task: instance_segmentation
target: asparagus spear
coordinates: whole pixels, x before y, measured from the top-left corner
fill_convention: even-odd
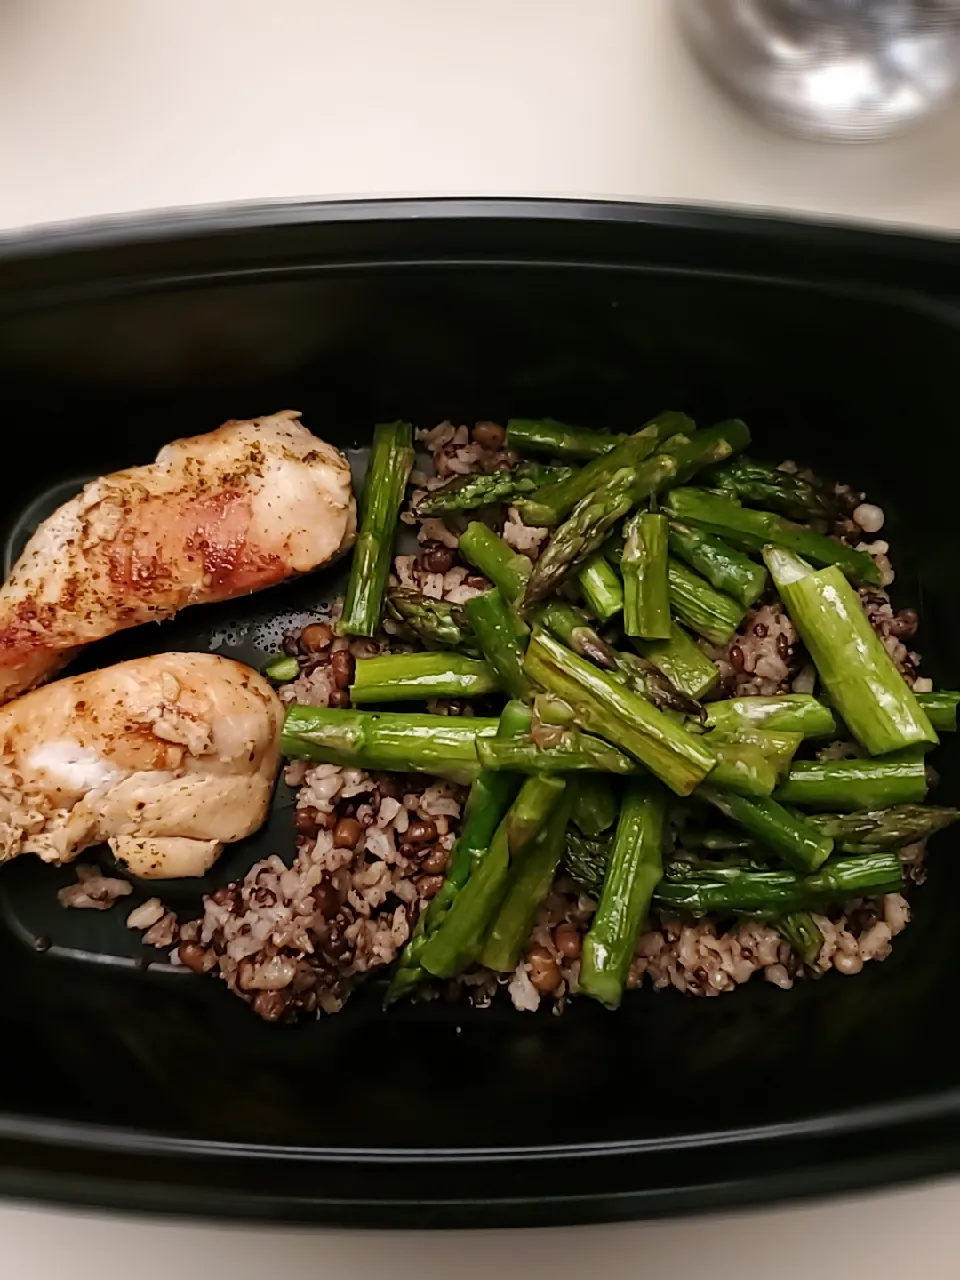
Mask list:
[[[569,788],[571,799],[571,821],[584,836],[596,836],[612,827],[617,817],[619,800],[616,792],[608,779],[593,775],[587,775],[570,781]]]
[[[478,652],[476,642],[461,606],[430,598],[412,589],[396,587],[387,591],[387,608],[394,618],[403,623],[429,648],[459,649],[474,655]]]
[[[610,1008],[616,1008],[620,1002],[639,933],[649,910],[652,895],[662,875],[662,852],[667,798],[659,785],[637,781],[626,788],[596,914],[583,944],[579,980],[580,990]]]
[[[576,576],[580,592],[588,608],[601,623],[606,623],[624,607],[624,588],[619,575],[601,551],[597,551],[581,567]]]
[[[802,733],[805,738],[836,738],[839,728],[830,709],[809,694],[788,694],[771,696],[744,697],[712,702],[706,705],[706,726],[719,732],[728,733],[750,728]]]
[[[465,717],[331,709],[297,705],[288,708],[282,732],[281,747],[284,755],[368,770],[427,773],[463,784],[471,783],[479,771],[476,743],[479,737],[490,736],[498,730],[496,718]]]
[[[823,934],[809,910],[790,912],[774,918],[771,923],[780,935],[801,958],[806,965],[813,966],[819,957],[824,941]]]
[[[711,784],[719,790],[749,797],[766,797],[772,794],[777,784],[778,776],[775,766],[755,745],[728,743],[711,744],[716,757],[716,763],[710,775]]]
[[[389,654],[356,660],[354,681],[350,689],[351,702],[356,706],[371,703],[422,700],[439,697],[472,698],[498,691],[503,687],[498,673],[491,665],[454,653],[431,651],[403,654]]]
[[[422,964],[422,956],[431,937],[437,932],[447,915],[457,895],[467,882],[472,871],[486,852],[501,821],[519,789],[519,781],[514,775],[481,773],[473,782],[464,810],[460,833],[455,844],[443,885],[420,916],[412,936],[400,956],[391,978],[384,1002],[386,1006],[410,992],[427,974]]]
[[[902,868],[897,854],[879,852],[846,858],[832,859],[810,875],[802,875],[786,870],[755,871],[733,868],[692,873],[680,864],[671,864],[655,892],[654,902],[664,908],[696,914],[761,911],[779,913],[818,908],[857,897],[899,891],[902,887]],[[681,878],[671,878],[679,867]]]
[[[786,779],[775,792],[775,798],[782,803],[823,811],[849,811],[882,809],[898,805],[922,803],[927,791],[926,768],[922,757],[910,758],[895,757],[883,759],[844,759],[824,761],[800,761],[793,764]]]
[[[471,522],[459,539],[459,551],[466,560],[490,580],[508,602],[513,603],[523,594],[531,569],[531,562],[527,557],[513,551],[506,542],[481,522]]]
[[[590,897],[599,900],[607,870],[611,844],[610,836],[588,838],[567,827],[563,858],[563,868],[580,889]]]
[[[833,839],[837,849],[848,854],[901,848],[926,839],[957,821],[960,816],[960,809],[906,804],[881,810],[850,813],[819,813],[810,815],[807,820]]]
[[[554,806],[543,827],[526,851],[511,866],[502,903],[493,921],[480,956],[480,963],[495,971],[510,972],[516,968],[541,906],[549,893],[564,850],[564,840],[570,808],[569,787],[560,798],[553,800]]]
[[[511,864],[523,854],[556,808],[564,790],[563,780],[539,774],[526,779],[513,803],[497,829],[488,850],[478,861],[466,883],[457,895],[441,925],[423,950],[421,963],[427,971],[437,977],[452,977],[477,960],[486,935],[503,899]]]
[[[703,466],[730,455],[749,442],[749,431],[741,421],[732,420],[688,436],[677,435],[639,465],[631,464],[616,469],[607,466],[620,450],[597,462],[607,467],[605,482],[597,487],[590,488],[550,539],[531,573],[524,596],[525,605],[552,592],[568,573],[600,547],[612,528],[632,507],[669,485],[682,483]],[[528,520],[529,505],[522,509],[523,519]]]
[[[751,746],[760,750],[761,754],[770,762],[778,778],[785,776],[788,772],[794,756],[804,739],[801,733],[746,727],[726,732],[719,730],[708,731],[710,744],[716,745],[721,742]]]
[[[681,691],[654,663],[616,650],[600,637],[580,611],[563,601],[553,600],[539,606],[531,616],[555,636],[581,656],[588,659],[605,670],[615,673],[619,679],[635,692],[641,693],[659,709],[675,711],[682,714],[699,715],[700,707],[696,700]],[[717,674],[714,665],[690,642],[695,652],[709,667],[714,680]]]
[[[523,654],[525,646],[520,631],[528,631],[504,599],[499,590],[492,590],[471,598],[464,606],[466,615],[477,638],[490,670],[494,673],[499,685],[513,697],[521,699],[529,693],[529,683],[523,671]]]
[[[444,485],[425,494],[411,510],[417,518],[437,517],[452,513],[464,512],[496,504],[510,504],[523,495],[533,493],[545,485],[565,479],[573,473],[569,467],[548,467],[533,463],[522,463],[509,471],[500,471],[489,474],[474,474],[456,477]]]
[[[701,742],[611,675],[593,666],[542,630],[532,636],[525,660],[525,668],[529,677],[546,691],[556,694],[573,707],[582,726],[596,733],[639,761],[678,794],[687,795],[699,784],[714,765],[714,756]]]
[[[727,492],[740,502],[761,507],[800,520],[823,518],[830,515],[830,510],[823,496],[813,485],[797,476],[741,455],[708,473],[704,478],[708,486]]]
[[[279,655],[265,665],[263,672],[268,679],[276,683],[284,683],[296,679],[300,672],[300,664],[296,657]]]
[[[657,641],[633,640],[634,644],[640,654],[663,674],[676,688],[689,697],[699,700],[719,681],[719,674],[715,664],[675,621],[671,626],[669,639]]]
[[[343,613],[337,626],[341,634],[373,636],[378,628],[398,518],[414,456],[411,425],[402,421],[375,426],[368,468],[361,498],[358,534],[353,554]]]
[[[698,793],[724,815],[757,839],[761,845],[777,854],[793,868],[802,872],[814,871],[828,858],[833,849],[833,840],[799,816],[792,813],[774,799],[749,798],[703,786]]]
[[[625,435],[591,430],[571,426],[549,418],[540,420],[510,419],[507,424],[507,447],[518,452],[533,453],[578,460],[597,458],[607,454],[626,439]]]
[[[540,746],[528,736],[507,739],[485,738],[477,739],[477,753],[482,769],[496,771],[505,770],[530,774],[562,774],[574,772],[609,773],[624,776],[637,774],[641,770],[634,760],[601,738],[574,729],[561,731],[556,741],[547,746]]]
[[[667,544],[668,528],[666,518],[658,514],[639,512],[628,521],[621,563],[623,576],[624,628],[626,634],[650,640],[670,639],[670,600],[668,595]]]
[[[857,584],[880,585],[880,572],[874,560],[866,553],[851,549],[825,535],[813,532],[774,514],[746,509],[722,496],[695,488],[680,488],[670,493],[665,504],[671,518],[684,524],[692,524],[749,550],[760,550],[769,545],[793,551],[820,565],[836,565]]]
[[[813,661],[832,702],[854,736],[873,755],[882,755],[919,743],[938,743],[936,733],[863,611],[859,598],[836,566],[814,572],[806,562],[791,553],[771,546],[763,554],[789,615]]]
[[[745,614],[745,608],[731,597],[719,593],[702,577],[671,556],[667,566],[670,606],[679,621],[714,644],[726,645],[735,633]]]
[[[957,728],[957,706],[960,701],[960,693],[943,691],[916,694],[918,702],[937,732],[954,732]]]
[[[731,596],[746,608],[755,602],[765,589],[768,576],[765,568],[719,538],[700,529],[674,521],[669,524],[669,548],[672,553],[702,575],[717,590]]]
[[[533,498],[519,501],[518,505],[523,520],[527,525],[551,527],[559,524],[584,498],[605,486],[613,476],[624,470],[634,471],[667,440],[682,433],[685,438],[694,435],[694,423],[686,415],[666,410],[604,455],[590,462],[567,479],[543,488]]]

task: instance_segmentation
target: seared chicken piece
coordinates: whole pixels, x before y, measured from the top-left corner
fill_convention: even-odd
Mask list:
[[[265,588],[330,561],[353,543],[356,519],[349,466],[342,454],[304,429],[296,412],[287,411],[251,421],[232,421],[207,434],[178,440],[162,448],[154,464],[122,471],[95,480],[39,526],[0,592],[0,704],[50,678],[83,645],[138,624],[170,618],[186,605],[224,600]]]
[[[258,673],[229,659],[209,654],[168,652],[62,680],[23,696],[0,711],[0,861],[31,852],[50,862],[68,862],[89,846],[107,841],[119,861],[138,877],[202,876],[226,845],[254,832],[265,820],[279,764],[279,734],[283,712],[276,693]]]

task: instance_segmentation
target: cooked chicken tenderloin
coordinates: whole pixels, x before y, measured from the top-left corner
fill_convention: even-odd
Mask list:
[[[294,410],[249,421],[231,421],[207,434],[178,440],[162,448],[155,463],[100,477],[40,524],[0,592],[0,704],[47,680],[85,644],[139,624],[169,618],[188,605],[225,600],[261,589],[323,565],[353,545],[356,517],[349,465],[341,453],[303,428]]]
[[[253,833],[265,820],[278,768],[282,708],[275,692],[257,672],[229,659],[210,654],[170,653],[143,658],[63,680],[25,695],[0,710],[0,861],[30,852],[49,862],[69,862],[88,846],[107,842],[121,864],[137,876],[160,878],[203,875],[226,845]]]

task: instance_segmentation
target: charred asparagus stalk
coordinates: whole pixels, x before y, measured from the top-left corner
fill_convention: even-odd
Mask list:
[[[343,611],[338,628],[345,635],[373,636],[378,628],[399,514],[414,456],[411,425],[402,421],[375,426],[368,469],[361,498],[358,534],[354,550]]]

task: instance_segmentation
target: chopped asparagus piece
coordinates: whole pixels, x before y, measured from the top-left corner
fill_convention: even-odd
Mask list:
[[[387,610],[396,620],[404,624],[429,648],[460,649],[474,657],[478,652],[475,638],[461,606],[430,598],[410,588],[397,587],[387,590]]]
[[[675,623],[671,623],[670,639],[658,641],[633,640],[638,652],[664,675],[676,688],[689,697],[699,700],[717,684],[720,676],[716,665],[688,634]]]
[[[672,553],[702,575],[715,589],[732,597],[747,609],[757,600],[765,588],[768,576],[765,568],[719,538],[703,530],[674,521],[670,523],[669,548]]]
[[[637,782],[627,786],[597,909],[583,945],[579,978],[580,990],[610,1008],[616,1008],[620,1002],[639,933],[647,916],[652,896],[662,874],[662,859],[666,798],[662,788],[648,782]]]
[[[819,957],[824,941],[823,934],[810,911],[793,911],[773,919],[771,923],[780,935],[801,958],[806,966],[813,966]]]
[[[577,574],[577,581],[580,592],[587,607],[602,624],[612,619],[624,606],[624,588],[616,569],[611,565],[602,552],[598,551],[583,564]]]
[[[557,695],[573,707],[582,726],[604,738],[642,763],[679,795],[687,795],[699,784],[714,765],[715,757],[701,742],[610,674],[594,667],[542,630],[533,634],[524,664],[528,676],[546,691]]]
[[[724,815],[758,840],[762,846],[777,854],[793,868],[802,872],[815,871],[829,856],[833,849],[833,841],[801,817],[792,813],[774,799],[753,799],[718,790],[712,787],[702,787],[698,793]]]
[[[459,539],[459,550],[463,557],[494,585],[508,602],[513,603],[522,595],[531,571],[531,562],[527,557],[513,551],[506,542],[481,522],[471,522]]]
[[[957,728],[957,706],[960,701],[960,693],[943,691],[917,694],[917,701],[937,732],[955,732]]]
[[[610,852],[611,840],[609,836],[602,838],[585,837],[568,827],[563,858],[564,870],[583,892],[598,901],[602,891]]]
[[[338,627],[341,634],[372,637],[378,629],[398,519],[414,457],[411,425],[402,421],[375,426],[368,469],[361,498],[358,534],[353,554],[344,607]]]
[[[574,460],[585,460],[600,457],[608,453],[626,439],[625,435],[586,429],[572,426],[548,418],[539,420],[519,419],[510,419],[507,424],[507,447],[520,453],[532,453]]]
[[[478,737],[491,736],[498,730],[496,718],[465,717],[333,709],[297,705],[288,708],[282,733],[283,755],[372,771],[422,772],[465,784],[471,783],[479,771],[476,745]]]
[[[489,474],[473,474],[456,477],[444,485],[425,494],[415,505],[412,513],[418,518],[437,517],[452,513],[468,511],[496,504],[511,504],[521,496],[533,493],[545,485],[565,479],[572,474],[572,469],[565,467],[548,467],[532,463],[523,463],[509,471],[500,471]]]
[[[897,805],[922,803],[927,791],[926,767],[922,757],[911,758],[889,757],[885,759],[847,759],[794,762],[785,781],[776,789],[775,798],[782,803],[823,811],[849,811],[882,809]]]
[[[938,743],[936,733],[863,611],[859,598],[836,566],[814,572],[800,557],[772,546],[765,551],[765,559],[791,619],[812,658],[832,702],[855,738],[873,755],[884,755],[918,743]]]
[[[710,472],[704,478],[709,486],[728,493],[740,502],[761,507],[802,521],[830,516],[830,508],[822,495],[813,485],[796,475],[741,455]]]
[[[667,544],[668,528],[666,518],[657,514],[639,512],[627,522],[625,542],[621,561],[624,601],[624,629],[627,635],[650,640],[670,639],[670,601],[668,593]]]
[[[529,683],[523,671],[523,656],[527,629],[504,599],[499,590],[493,590],[471,598],[464,606],[466,615],[476,636],[489,668],[494,674],[498,684],[514,698],[523,699],[529,692]]]
[[[706,726],[719,732],[730,733],[742,728],[751,728],[792,732],[800,732],[808,739],[835,738],[839,732],[837,723],[830,709],[811,695],[800,694],[743,697],[712,702],[706,705]]]
[[[927,838],[951,825],[960,818],[960,809],[906,804],[885,809],[846,813],[816,813],[808,816],[808,821],[834,840],[837,849],[846,853],[855,853],[902,848]]]
[[[572,803],[571,820],[583,835],[595,836],[610,829],[616,820],[619,806],[618,796],[609,779],[597,776],[588,775],[571,781],[569,787]]]
[[[813,532],[774,514],[746,509],[722,496],[698,488],[680,488],[672,491],[666,500],[665,506],[671,518],[684,524],[699,527],[738,546],[758,551],[769,545],[791,550],[818,564],[839,566],[854,582],[871,585],[880,585],[880,572],[874,560],[866,553],[851,549],[825,535]]]
[[[741,796],[756,797],[770,796],[777,784],[778,774],[774,764],[754,745],[716,742],[710,744],[716,756],[716,764],[710,776],[711,784],[723,792],[733,792]]]
[[[300,664],[296,657],[283,655],[279,655],[266,664],[264,668],[264,675],[270,680],[276,683],[285,683],[296,679],[300,672]]]
[[[472,698],[499,691],[503,686],[497,672],[488,664],[459,654],[439,651],[400,654],[389,654],[356,660],[354,681],[350,689],[351,702],[356,705],[437,698]]]
[[[718,592],[702,577],[671,556],[667,566],[670,607],[680,622],[714,644],[725,645],[733,637],[745,614],[745,608],[731,597]]]

